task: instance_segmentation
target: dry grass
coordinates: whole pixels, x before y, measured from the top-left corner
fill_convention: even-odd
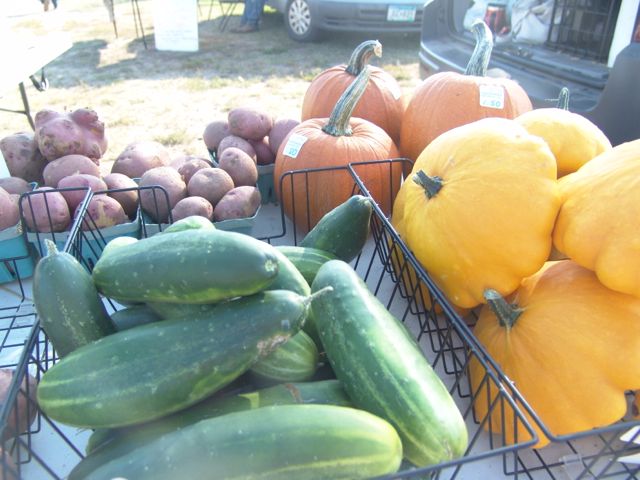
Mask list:
[[[216,4],[211,21],[206,18],[209,9],[207,0],[201,1],[199,20],[199,51],[190,53],[159,51],[154,49],[152,7],[152,0],[139,0],[147,50],[136,31],[130,1],[122,0],[116,2],[117,39],[101,0],[61,0],[58,10],[45,13],[37,0],[20,0],[29,5],[27,14],[10,16],[9,20],[16,31],[37,35],[53,30],[62,30],[72,35],[73,47],[45,69],[51,86],[45,93],[40,92],[26,83],[33,112],[46,108],[62,111],[82,107],[94,108],[106,124],[109,146],[103,161],[103,170],[108,171],[110,164],[129,142],[141,140],[156,140],[166,145],[175,156],[185,153],[202,156],[207,154],[201,135],[208,122],[225,117],[230,108],[242,105],[252,105],[267,109],[274,115],[298,118],[303,95],[311,79],[325,68],[346,62],[354,47],[371,36],[359,34],[334,34],[319,44],[300,44],[288,39],[281,14],[266,8],[261,30],[256,34],[240,35],[219,31]],[[377,37],[383,45],[383,57],[371,63],[383,67],[398,80],[405,94],[410,94],[419,81],[417,57],[419,36],[414,34]],[[30,128],[24,116],[0,112],[0,138]],[[15,93],[6,92],[0,100],[1,107],[19,109],[21,105],[17,87]],[[229,25],[234,25],[238,20],[234,18]]]

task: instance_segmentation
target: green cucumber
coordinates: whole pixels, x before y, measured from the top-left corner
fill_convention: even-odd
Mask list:
[[[356,407],[361,408],[388,420],[397,430],[403,442],[404,455],[410,462],[420,467],[447,461],[462,456],[467,446],[468,435],[464,420],[451,395],[406,329],[371,292],[351,266],[339,260],[332,260],[321,267],[312,286],[312,292],[331,286],[334,290],[317,298],[312,307],[320,335],[331,366]]]
[[[191,215],[193,216],[186,217],[176,221],[164,229],[161,233],[165,234],[175,232],[187,230],[197,229],[201,229],[210,230],[215,229],[214,225],[211,221],[204,217],[197,215]]]
[[[114,250],[123,247],[127,247],[139,241],[133,237],[123,236],[114,238],[107,243],[101,252],[101,256],[107,255]]]
[[[128,451],[94,468],[86,468],[84,464],[91,456],[80,462],[69,476],[69,480],[83,479],[92,480],[123,478],[139,480],[192,479],[218,478],[279,480],[334,479],[355,479],[375,477],[396,472],[401,464],[402,446],[397,433],[389,423],[367,412],[347,407],[323,405],[280,405],[232,413],[205,420],[166,434],[137,448]]]
[[[269,355],[260,359],[251,367],[250,372],[259,377],[260,379],[272,382],[299,382],[311,379],[315,373],[318,367],[319,355],[318,349],[312,338],[303,331],[300,331],[292,337],[284,344],[279,347]]]
[[[41,325],[59,356],[64,357],[78,348],[111,334],[116,330],[98,293],[91,276],[83,266],[69,253],[58,251],[54,242],[45,238],[48,254],[39,260],[34,271],[33,284],[33,299]]]
[[[105,295],[118,301],[165,302],[172,303],[212,303],[240,296],[250,295],[266,288],[276,278],[278,266],[273,247],[249,236],[238,233],[218,230],[191,229],[164,235],[157,235],[137,241],[124,248],[118,248],[103,252],[93,270],[93,279],[99,291]]]
[[[111,314],[111,320],[115,326],[117,331],[120,331],[146,324],[161,320],[162,318],[155,313],[151,308],[144,304],[140,304],[121,309]]]
[[[303,276],[309,285],[311,285],[320,267],[329,260],[338,259],[335,255],[329,252],[315,248],[298,246],[283,245],[275,247],[288,258]]]
[[[186,409],[166,417],[145,424],[115,429],[96,429],[88,439],[86,453],[90,454],[100,448],[102,453],[91,456],[92,464],[100,464],[124,451],[135,448],[161,435],[208,418],[212,418],[225,414],[275,405],[298,404],[328,404],[342,406],[351,406],[351,403],[338,380],[325,380],[315,382],[285,383],[262,389],[240,394],[220,397],[216,396],[210,397]],[[118,442],[108,446],[108,451],[105,447],[115,438]]]
[[[370,199],[361,195],[354,195],[324,215],[314,227],[300,242],[301,247],[310,247],[326,251],[333,254],[340,259],[349,263],[359,255],[367,241],[370,231],[370,222],[373,210],[372,204]]]
[[[157,315],[163,320],[185,318],[192,318],[199,315],[204,314],[215,308],[217,304],[194,304],[174,303],[152,302],[148,302],[146,305]]]
[[[266,356],[300,330],[306,317],[311,297],[303,297],[289,291],[267,291],[220,304],[208,314],[190,319],[168,320],[157,322],[116,333],[77,350],[52,367],[42,376],[37,395],[39,406],[50,418],[69,425],[90,428],[126,426],[155,419],[187,407],[214,393],[244,373],[262,356]]]

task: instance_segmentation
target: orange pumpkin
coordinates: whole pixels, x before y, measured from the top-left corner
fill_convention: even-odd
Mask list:
[[[313,79],[306,92],[303,100],[301,117],[302,121],[313,118],[324,118],[329,116],[334,105],[348,86],[367,64],[372,55],[381,56],[382,45],[377,41],[364,41],[354,51],[347,65],[338,65],[325,70],[319,74]],[[369,82],[361,100],[353,111],[352,116],[365,119],[377,125],[387,132],[396,144],[400,138],[400,126],[405,105],[401,89],[397,81],[389,74],[379,67],[369,66],[371,74]]]
[[[370,73],[368,66],[359,74],[336,104],[330,118],[312,119],[304,121],[292,129],[282,143],[276,157],[274,173],[276,195],[282,204],[285,213],[302,232],[313,228],[322,216],[345,201],[353,194],[355,183],[346,166],[354,162],[373,162],[356,169],[373,198],[384,208],[389,210],[400,184],[401,166],[398,162],[391,168],[389,162],[378,161],[399,157],[398,150],[394,142],[384,130],[369,121],[359,118],[351,118],[351,114],[366,87]],[[293,171],[308,169],[327,169],[333,167],[338,169],[311,173],[307,175],[286,173]]]
[[[640,299],[608,289],[600,283],[594,273],[570,260],[547,262],[539,272],[523,280],[518,290],[506,301],[494,291],[485,292],[488,303],[482,309],[474,329],[474,335],[521,394],[549,431],[555,436],[569,434],[606,426],[621,420],[627,411],[626,391],[640,388]],[[479,418],[485,418],[496,396],[495,389],[488,393],[486,383],[482,384],[486,371],[474,357],[468,367],[475,399],[474,407]],[[503,419],[499,408],[492,411],[490,426],[497,432],[504,432],[508,443],[515,442],[513,429],[504,429],[503,425],[514,425],[513,412],[507,409]],[[539,438],[538,447],[544,447],[549,441],[538,424],[525,412]],[[525,429],[517,430],[517,442],[529,439]]]
[[[485,75],[493,44],[491,31],[483,21],[477,21],[473,27],[477,43],[464,75],[454,72],[440,72],[425,79],[415,90],[408,104],[402,119],[400,147],[403,156],[415,160],[429,143],[439,135],[453,128],[487,117],[498,117],[512,119],[533,108],[527,92],[514,81],[504,78],[490,78]]]

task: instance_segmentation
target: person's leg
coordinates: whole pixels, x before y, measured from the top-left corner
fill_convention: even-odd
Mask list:
[[[265,0],[245,0],[243,13],[240,26],[231,31],[235,33],[249,33],[258,30],[258,24],[260,20],[264,6]]]

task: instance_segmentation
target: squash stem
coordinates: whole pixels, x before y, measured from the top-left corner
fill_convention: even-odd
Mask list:
[[[341,136],[350,136],[352,132],[350,125],[351,116],[355,107],[365,91],[370,77],[370,69],[367,65],[358,75],[344,92],[338,100],[327,123],[322,127],[322,131],[330,135],[338,137]]]
[[[306,298],[306,302],[307,304],[312,302],[316,298],[334,290],[332,286],[328,285],[330,286],[326,286],[310,295]]]
[[[557,102],[557,107],[558,109],[569,110],[569,101],[570,93],[568,88],[566,87],[562,87]]]
[[[52,240],[48,239],[44,239],[45,246],[46,248],[47,256],[52,255],[59,253],[56,245]]]
[[[493,46],[493,35],[491,31],[484,21],[478,19],[473,24],[471,29],[474,34],[476,39],[476,43],[475,47],[465,71],[465,75],[484,77],[486,74]]]
[[[427,175],[423,170],[418,170],[412,178],[413,181],[424,189],[428,199],[430,199],[437,195],[443,186],[443,181],[441,177],[435,176],[432,177]]]
[[[498,319],[500,325],[508,329],[512,328],[524,310],[514,305],[510,305],[496,290],[488,289],[484,293],[484,297],[487,303]]]
[[[345,70],[345,72],[356,77],[369,62],[370,58],[374,55],[377,57],[381,57],[382,53],[382,44],[377,40],[369,40],[362,43],[354,49],[348,64]]]

